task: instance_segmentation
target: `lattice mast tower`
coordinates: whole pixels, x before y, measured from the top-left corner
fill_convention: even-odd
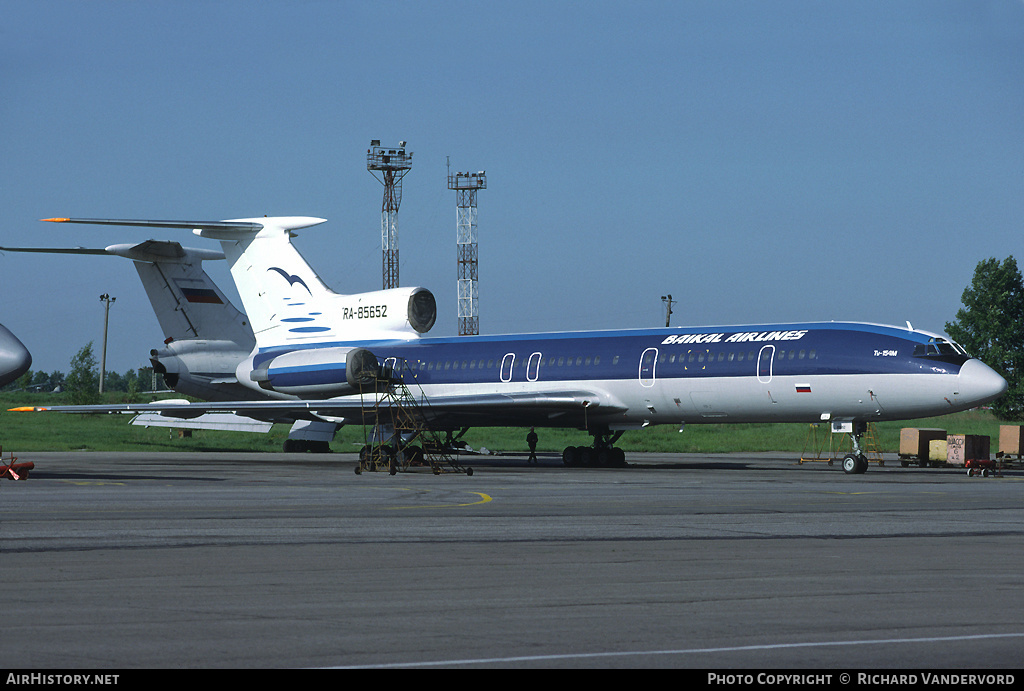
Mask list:
[[[406,141],[400,141],[398,147],[392,148],[381,147],[380,140],[371,140],[371,145],[367,152],[367,169],[384,187],[381,222],[382,240],[383,290],[399,287],[398,213],[402,195],[402,179],[411,168],[412,152],[406,152]]]
[[[448,188],[456,191],[457,204],[458,302],[458,335],[479,335],[478,252],[477,227],[477,190],[486,189],[486,175],[483,170],[475,173],[463,172],[448,175]]]

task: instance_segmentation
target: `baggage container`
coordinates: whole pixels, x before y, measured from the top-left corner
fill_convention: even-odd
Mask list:
[[[948,437],[945,429],[920,428],[902,428],[900,435],[899,457],[904,458],[913,458],[926,461],[929,457],[929,443],[934,440],[944,440]]]
[[[1002,456],[1019,456],[1024,455],[1024,426],[1012,425],[1001,425],[1000,430],[998,450],[998,454]]]
[[[947,462],[948,452],[948,443],[947,439],[942,439],[940,440],[933,440],[929,442],[929,448],[928,459],[930,462],[943,463]]]
[[[964,467],[968,461],[990,461],[990,438],[986,435],[964,435],[948,435],[947,440],[947,464]]]

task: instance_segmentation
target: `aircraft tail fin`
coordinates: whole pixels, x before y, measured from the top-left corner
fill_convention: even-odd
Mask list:
[[[372,340],[382,338],[414,338],[430,329],[436,318],[436,304],[432,294],[424,288],[401,288],[348,295],[338,294],[328,288],[290,241],[295,230],[323,223],[324,219],[305,217],[263,217],[210,222],[91,219],[62,218],[45,220],[57,222],[192,229],[195,235],[220,240],[258,348],[293,346],[308,342]]]
[[[209,228],[194,231],[200,236],[219,239],[230,264],[232,275],[249,319],[259,348],[300,345],[304,343],[343,342],[416,337],[432,328],[436,318],[436,303],[430,291],[422,288],[401,288],[353,294],[339,294],[329,288],[291,242],[295,230],[323,223],[322,219],[302,217],[268,217],[224,222],[240,224],[258,222],[263,226],[258,230]]]
[[[202,267],[203,259],[222,259],[223,253],[182,247],[176,243],[149,242],[129,248],[130,254],[122,254],[119,246],[107,247],[108,251],[135,259],[134,264],[166,338],[176,340],[195,339],[231,341],[246,349],[252,349],[254,339],[245,314],[239,311],[223,293]],[[174,245],[181,251],[181,256],[173,259],[146,255],[145,251],[153,246]]]
[[[4,251],[63,254],[113,255],[127,258],[133,261],[161,327],[165,339],[177,341],[194,339],[232,341],[244,350],[251,350],[254,341],[246,316],[238,310],[222,292],[202,267],[203,260],[224,260],[224,254],[220,251],[183,247],[177,242],[149,240],[144,242],[112,245],[105,248],[0,248]]]

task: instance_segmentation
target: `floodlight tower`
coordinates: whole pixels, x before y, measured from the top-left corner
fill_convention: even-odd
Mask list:
[[[380,140],[371,140],[371,146],[367,153],[367,170],[384,185],[381,228],[382,232],[383,274],[383,289],[395,288],[399,286],[398,212],[402,196],[401,187],[402,179],[411,167],[412,152],[405,152],[406,142],[402,140],[397,148],[385,148],[380,146]]]
[[[463,172],[448,175],[448,188],[456,191],[457,199],[458,292],[458,335],[479,335],[477,214],[477,190],[486,189],[486,175],[483,170],[475,173]]]

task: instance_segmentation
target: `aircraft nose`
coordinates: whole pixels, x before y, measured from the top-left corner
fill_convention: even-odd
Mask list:
[[[31,354],[20,341],[6,327],[0,326],[0,387],[18,378],[28,370],[32,362]]]
[[[997,398],[1007,391],[1008,387],[1006,380],[991,368],[979,360],[971,359],[962,365],[959,375],[959,390],[960,398],[972,407],[984,404]]]

